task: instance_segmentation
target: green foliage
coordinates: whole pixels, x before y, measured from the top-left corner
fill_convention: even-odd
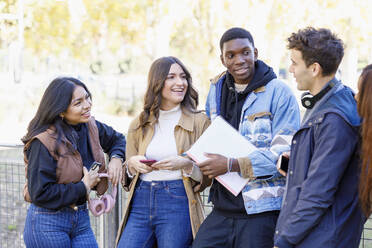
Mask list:
[[[24,0],[24,31],[25,49],[36,57],[35,63],[41,63],[47,59],[61,57],[87,64],[86,68],[96,68],[97,73],[137,73],[146,74],[150,63],[159,56],[172,55],[180,57],[191,70],[197,85],[204,95],[210,78],[224,70],[219,60],[219,38],[226,29],[233,26],[242,26],[251,31],[254,36],[259,53],[259,58],[264,60],[276,68],[285,63],[282,57],[287,57],[285,42],[290,33],[307,26],[326,27],[330,28],[341,36],[349,46],[357,47],[359,60],[367,61],[371,59],[372,45],[369,41],[372,34],[371,23],[372,5],[365,1],[333,0],[300,1],[288,0],[277,1],[273,0],[222,0],[218,1],[206,0],[186,0],[182,1],[164,0],[57,0]],[[0,20],[0,48],[7,48],[11,41],[17,40],[17,20]],[[17,0],[0,0],[0,13],[17,13]],[[122,63],[129,60],[130,66]]]
[[[17,228],[18,227],[14,224],[9,224],[7,227],[8,230],[11,231],[15,231]]]

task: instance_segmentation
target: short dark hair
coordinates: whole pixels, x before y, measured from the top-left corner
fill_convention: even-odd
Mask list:
[[[222,36],[220,40],[220,49],[222,54],[223,45],[224,43],[229,41],[232,40],[242,38],[242,39],[247,38],[251,43],[254,48],[254,41],[252,36],[250,32],[242,28],[234,27],[235,28],[231,28],[226,31],[225,32]]]
[[[297,33],[292,33],[288,39],[288,49],[294,49],[300,51],[307,67],[314,63],[319,63],[322,68],[322,75],[325,76],[331,75],[331,74],[336,72],[341,61],[344,55],[344,45],[341,39],[340,39],[328,29],[322,28],[316,29],[312,27],[308,27],[304,29],[300,29]]]

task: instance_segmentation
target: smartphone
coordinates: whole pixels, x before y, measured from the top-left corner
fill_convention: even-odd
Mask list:
[[[91,166],[90,169],[91,170],[98,171],[101,165],[101,163],[94,161]]]
[[[157,160],[151,159],[148,159],[144,160],[140,160],[140,162],[145,164],[149,166],[150,166],[156,162],[157,162]]]
[[[289,158],[285,156],[281,155],[279,159],[280,161],[279,160],[280,169],[286,172],[288,171],[288,168]]]

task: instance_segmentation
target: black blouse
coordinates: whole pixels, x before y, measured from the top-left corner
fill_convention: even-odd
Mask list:
[[[45,146],[36,138],[32,142],[26,154],[28,159],[28,168],[27,172],[28,180],[28,188],[33,204],[38,206],[50,209],[57,210],[73,204],[80,205],[86,202],[86,189],[83,182],[63,184],[58,184],[56,176],[57,162],[51,155]],[[126,143],[124,135],[116,131],[111,127],[96,120],[96,124],[99,132],[99,140],[104,152],[111,156],[116,155],[125,159],[125,147]],[[74,135],[67,136],[71,143],[76,147],[82,158],[83,164],[89,171],[91,165],[94,161],[89,141],[89,131],[86,123],[72,126]]]

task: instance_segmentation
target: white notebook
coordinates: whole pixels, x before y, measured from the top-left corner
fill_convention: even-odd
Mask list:
[[[213,153],[222,155],[226,157],[235,158],[244,157],[258,149],[244,137],[226,121],[222,117],[218,116],[186,153],[190,157],[196,162],[199,163],[209,159],[203,153]],[[236,172],[230,172],[215,178],[233,194],[237,196],[249,180],[242,177]]]

